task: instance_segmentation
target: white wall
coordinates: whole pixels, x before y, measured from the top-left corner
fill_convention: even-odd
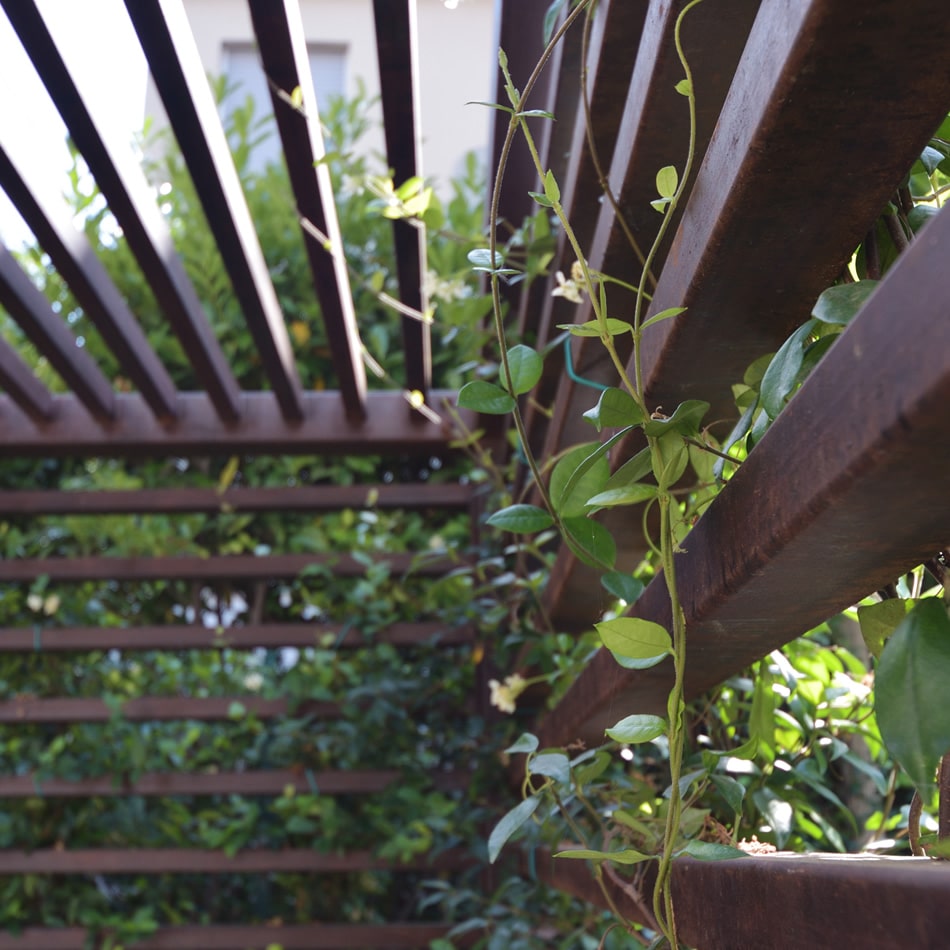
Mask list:
[[[462,0],[451,10],[440,0],[418,0],[418,8],[423,169],[427,178],[443,182],[461,170],[464,154],[473,149],[486,158],[490,112],[486,107],[464,105],[469,100],[489,100],[496,59],[493,49],[494,0]],[[361,77],[372,96],[379,90],[372,0],[299,0],[307,41],[347,46],[346,87],[348,95],[355,95]],[[184,0],[206,71],[217,76],[224,71],[223,52],[227,44],[253,42],[253,31],[245,0]],[[162,115],[157,93],[150,82],[145,112],[157,117]],[[384,151],[381,130],[366,145],[380,152]]]

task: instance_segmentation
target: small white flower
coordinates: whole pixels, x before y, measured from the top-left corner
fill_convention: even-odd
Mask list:
[[[556,297],[560,296],[573,303],[578,304],[582,303],[581,288],[573,278],[569,279],[565,278],[563,272],[557,271],[555,276],[559,286],[552,291],[552,296]]]
[[[245,677],[244,684],[249,691],[255,692],[261,689],[263,682],[263,678],[261,674],[257,672],[252,672]]]
[[[516,708],[516,699],[528,685],[527,681],[519,674],[514,674],[505,678],[503,683],[493,679],[489,681],[490,695],[490,703],[504,713],[513,714]]]
[[[30,594],[27,599],[27,604],[30,610],[38,613],[42,611],[44,602],[42,597],[37,594]]]

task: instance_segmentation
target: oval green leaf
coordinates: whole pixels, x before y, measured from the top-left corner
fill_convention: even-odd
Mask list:
[[[521,802],[501,819],[492,831],[488,841],[488,855],[490,863],[494,863],[504,845],[517,830],[531,817],[540,804],[540,799],[536,796],[531,796]]]
[[[865,279],[854,283],[833,286],[825,290],[819,297],[812,312],[812,316],[823,323],[842,326],[847,325],[860,310],[877,287],[879,282]]]
[[[664,733],[666,729],[666,721],[662,718],[654,715],[636,714],[625,717],[612,727],[605,730],[606,735],[617,742],[628,744],[635,744],[651,741]]]
[[[513,397],[499,386],[483,380],[475,380],[466,384],[459,390],[457,401],[459,407],[471,409],[484,414],[497,415],[505,415],[515,407],[515,401]]]
[[[583,413],[583,417],[593,424],[599,432],[604,428],[620,427],[638,424],[644,420],[643,412],[632,396],[624,390],[617,388],[610,388],[603,391],[596,406]]]
[[[584,517],[563,518],[563,524],[566,534],[565,540],[569,548],[581,562],[600,570],[611,570],[615,563],[617,554],[615,541],[607,528],[592,519]]]
[[[676,852],[676,856],[687,856],[704,861],[717,861],[748,857],[747,853],[737,848],[728,845],[694,839],[688,842],[683,848]]]
[[[630,865],[654,859],[656,855],[647,855],[632,849],[628,849],[612,852],[608,852],[585,849],[559,851],[554,856],[559,858],[582,859],[597,861],[609,861],[620,864]]]
[[[882,738],[888,750],[906,771],[918,788],[927,789],[935,784],[935,772],[940,759],[950,748],[950,704],[946,702],[947,684],[950,680],[950,621],[942,599],[928,598],[919,602],[898,626],[883,648],[875,679],[875,707]]]
[[[672,653],[672,641],[670,635],[664,627],[654,622],[639,618],[621,617],[594,625],[605,647],[617,657],[636,660],[653,660]]]
[[[604,489],[610,474],[610,464],[600,442],[593,442],[580,445],[568,451],[556,465],[550,479],[549,492],[554,508],[562,518],[573,518],[584,514],[588,499]],[[577,471],[580,477],[574,476]]]
[[[678,173],[674,166],[670,165],[662,168],[658,171],[656,178],[656,185],[657,191],[661,198],[665,198],[670,199],[675,195],[678,183]]]
[[[537,750],[539,743],[538,737],[530,733],[523,733],[516,742],[503,751],[508,754],[529,753]]]
[[[567,756],[563,753],[550,752],[537,755],[528,761],[528,774],[546,776],[564,784],[570,784],[571,779],[570,762]]]
[[[513,390],[512,394],[516,396],[528,392],[536,385],[540,378],[543,370],[543,359],[538,353],[529,347],[522,344],[517,344],[509,349],[507,355]],[[502,384],[506,383],[502,371]]]
[[[628,604],[633,604],[640,596],[644,588],[643,582],[629,574],[619,571],[611,571],[601,576],[601,584],[609,593]]]
[[[591,497],[587,503],[589,508],[604,508],[638,504],[656,497],[657,493],[657,485],[637,483],[625,487],[605,490]]]
[[[547,511],[536,506],[525,504],[517,504],[502,509],[490,516],[487,520],[487,524],[505,531],[521,534],[531,534],[545,529],[553,525],[553,519]]]

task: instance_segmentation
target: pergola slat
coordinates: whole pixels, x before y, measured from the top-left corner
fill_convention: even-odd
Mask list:
[[[736,417],[731,388],[754,359],[772,351],[807,315],[821,291],[832,283],[950,107],[950,72],[924,76],[894,70],[894,48],[905,49],[919,61],[937,61],[950,38],[950,24],[943,22],[924,32],[915,26],[938,15],[938,0],[915,0],[900,11],[885,0],[863,5],[861,31],[846,27],[847,13],[831,0],[789,5],[777,0],[764,0],[650,306],[650,314],[672,306],[687,306],[686,313],[648,329],[644,336],[643,355],[647,402],[670,412],[684,399],[697,398],[711,402],[710,421]],[[588,571],[562,551],[548,590],[549,607],[560,624],[587,625],[602,607]],[[595,401],[567,381],[562,388],[547,444],[555,445],[558,426],[563,432],[559,446],[591,438],[589,427],[578,437],[576,419]],[[861,187],[827,188],[827,156],[838,156]],[[598,356],[593,363],[577,363],[578,371],[612,383],[613,376]],[[638,514],[622,537],[639,537]],[[794,154],[794,174],[776,174]],[[628,458],[633,446],[618,446],[615,458]],[[875,109],[852,109],[858,101],[875,103]],[[880,141],[882,128],[889,129],[881,148],[866,145]],[[821,214],[814,212],[815,195],[821,195]],[[864,63],[857,82],[853,63]]]
[[[110,147],[103,138],[51,36],[34,0],[0,0],[2,7],[65,122],[72,138],[88,165],[163,311],[179,338],[201,384],[207,391],[219,418],[234,423],[240,416],[240,390],[216,339],[180,260],[173,250],[172,239],[141,171],[133,162],[131,155]]]
[[[715,862],[680,859],[673,862],[672,881],[677,925],[682,942],[709,950],[768,947],[773,950],[854,946],[857,939],[864,950],[904,950],[907,946],[941,947],[950,926],[950,865],[926,858],[856,855],[781,853]],[[606,907],[606,901],[586,863],[547,856],[533,858],[530,872],[542,882],[597,906]],[[642,906],[631,898],[630,889],[607,877],[606,886],[615,905],[628,919],[644,922]],[[729,908],[742,908],[740,913],[727,913]]]
[[[433,857],[422,855],[403,863],[378,858],[366,851],[323,854],[311,848],[291,848],[280,850],[247,849],[228,856],[224,851],[177,848],[145,848],[141,849],[42,849],[31,852],[0,850],[0,875],[19,874],[121,874],[210,873],[345,873],[374,870],[411,871],[422,870],[459,870],[471,865],[474,858],[467,852],[447,851]]]
[[[271,99],[298,214],[329,241],[329,248],[307,227],[303,227],[303,237],[340,392],[348,413],[356,417],[366,416],[366,377],[362,357],[362,349],[329,171],[324,161],[325,151],[301,19],[298,0],[250,0],[249,6],[263,68],[270,87]],[[302,95],[302,108],[294,106],[293,95],[298,88]]]
[[[209,722],[230,720],[237,703],[247,712],[262,720],[273,719],[292,714],[300,717],[312,715],[324,720],[338,719],[343,714],[335,703],[308,701],[293,706],[285,699],[265,699],[255,696],[207,697],[160,697],[148,696],[124,700],[119,706],[122,719],[135,722],[191,720]],[[20,695],[13,699],[0,702],[0,723],[34,724],[41,723],[55,723],[59,724],[108,722],[115,714],[109,704],[102,699],[61,697],[48,698]]]
[[[176,387],[148,342],[142,330],[84,235],[74,227],[64,204],[55,205],[45,198],[40,182],[36,181],[28,166],[16,164],[0,146],[0,183],[72,292],[88,318],[93,322],[103,339],[116,356],[123,371],[140,391],[158,417],[166,421],[175,415]]]
[[[418,44],[416,9],[416,0],[374,0],[373,7],[387,158],[397,188],[409,179],[422,175],[422,164],[419,107]],[[393,220],[393,229],[400,302],[420,313],[426,312],[427,304],[423,288],[426,270],[426,240],[424,227],[406,220]],[[431,384],[431,351],[429,325],[421,320],[405,314],[401,320],[407,387],[427,394]]]
[[[828,353],[690,533],[677,560],[678,585],[688,627],[686,698],[698,696],[764,655],[853,604],[944,548],[950,536],[945,474],[950,463],[950,425],[945,407],[950,403],[950,325],[944,317],[950,282],[944,250],[950,240],[950,213],[943,211],[904,253],[860,313]],[[603,651],[596,656],[541,727],[542,745],[557,745],[581,736],[602,738],[604,727],[627,713],[664,711],[672,676],[669,663],[638,673],[625,672]],[[637,601],[633,613],[670,627],[670,604],[664,581],[659,575]],[[899,318],[902,345],[895,348],[893,332]]]
[[[474,630],[468,626],[449,626],[437,622],[393,624],[368,636],[359,629],[348,629],[340,625],[324,624],[263,624],[217,629],[194,625],[128,627],[0,628],[0,653],[19,652],[74,652],[91,650],[226,649],[248,650],[257,648],[306,647],[321,646],[328,640],[335,649],[352,649],[378,642],[404,647],[432,643],[437,646],[452,646],[474,642]]]
[[[205,72],[181,0],[126,0],[125,6],[147,58],[150,69],[207,218],[271,387],[286,419],[298,422],[302,417],[301,390],[289,336]]]
[[[474,498],[474,488],[467,483],[418,483],[363,485],[290,485],[282,487],[230,488],[223,492],[210,488],[127,489],[86,491],[56,490],[0,490],[0,515],[64,515],[247,512],[333,511],[350,508],[413,509],[466,510]]]
[[[446,451],[453,437],[446,423],[407,418],[405,394],[392,391],[373,391],[367,394],[367,418],[358,422],[347,416],[336,393],[326,391],[304,393],[305,420],[298,425],[287,425],[269,393],[244,393],[240,398],[241,422],[231,425],[222,423],[209,396],[202,393],[179,393],[177,421],[168,425],[160,425],[139,394],[116,394],[116,419],[106,427],[91,419],[80,403],[71,395],[54,395],[52,421],[40,428],[9,401],[0,397],[0,440],[9,455],[46,457],[72,455],[207,455],[210,449],[220,453],[327,454],[397,454]],[[436,390],[430,394],[429,404],[437,408],[445,398],[455,403],[455,392]],[[474,412],[459,410],[463,422],[473,430],[477,425]]]
[[[205,581],[250,580],[266,580],[296,577],[308,569],[322,566],[336,578],[364,576],[367,569],[364,563],[351,555],[322,554],[279,554],[264,556],[251,555],[139,557],[108,557],[86,556],[8,560],[0,563],[0,576],[5,582],[32,581],[44,576],[55,582],[78,582],[94,580],[151,581],[170,579]],[[372,554],[374,561],[387,564],[394,575],[408,573],[428,577],[442,575],[460,563],[447,556],[431,556],[417,553]]]
[[[432,941],[445,936],[453,925],[426,923],[357,924],[315,923],[302,925],[277,924],[205,925],[161,927],[152,935],[136,938],[134,950],[260,950],[276,944],[287,950],[415,950],[429,947]],[[83,927],[45,928],[26,927],[18,934],[0,933],[0,950],[85,950],[88,946],[89,933]],[[466,935],[452,941],[460,946],[469,946]]]
[[[52,393],[40,382],[10,344],[0,338],[0,385],[20,410],[36,423],[42,423],[51,419],[54,412],[54,402]]]
[[[271,796],[283,794],[288,787],[301,794],[346,795],[364,795],[380,792],[404,778],[404,773],[397,770],[372,770],[360,769],[309,772],[303,768],[234,772],[183,773],[146,773],[133,778],[108,775],[72,780],[33,774],[0,777],[0,799],[39,797],[50,798],[122,797],[129,796],[162,797],[180,795],[210,796],[217,795]],[[429,776],[435,787],[445,790],[465,788],[471,780],[470,774],[433,772]]]
[[[62,378],[92,415],[101,420],[108,420],[114,417],[114,392],[112,387],[86,352],[77,345],[77,340],[67,327],[61,317],[54,312],[45,296],[32,282],[9,251],[0,244],[0,302],[15,319],[25,334]]]

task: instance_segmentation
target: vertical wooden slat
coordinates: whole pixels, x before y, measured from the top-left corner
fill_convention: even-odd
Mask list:
[[[264,369],[285,418],[290,422],[302,419],[301,390],[289,336],[204,69],[181,0],[126,0],[125,5],[150,65],[150,69],[233,286]]]
[[[422,166],[419,115],[418,44],[415,0],[373,0],[387,159],[396,187],[412,178],[422,175]],[[427,305],[423,288],[426,270],[426,240],[424,227],[413,222],[396,219],[393,223],[397,272],[401,302],[417,312],[424,313]],[[431,359],[429,326],[424,321],[403,314],[402,325],[407,387],[427,395],[431,384]]]
[[[143,332],[83,234],[74,227],[64,205],[55,206],[44,197],[42,183],[36,181],[29,167],[15,164],[7,152],[0,147],[0,183],[50,258],[53,265],[68,284],[77,301],[116,356],[123,371],[141,392],[158,418],[169,419],[176,415],[176,389],[167,371],[156,356]]]
[[[114,415],[114,390],[87,353],[77,345],[77,339],[69,330],[59,315],[55,314],[43,293],[33,284],[7,249],[0,244],[0,303],[10,312],[26,335],[75,393],[92,415],[101,420],[110,420]]]
[[[360,339],[329,172],[326,162],[316,97],[313,86],[298,0],[248,0],[264,72],[269,84],[272,104],[298,212],[304,224],[304,241],[341,395],[348,414],[360,418],[366,415],[366,377],[362,359],[362,343]],[[300,108],[294,104],[294,92],[299,89],[302,95]]]

